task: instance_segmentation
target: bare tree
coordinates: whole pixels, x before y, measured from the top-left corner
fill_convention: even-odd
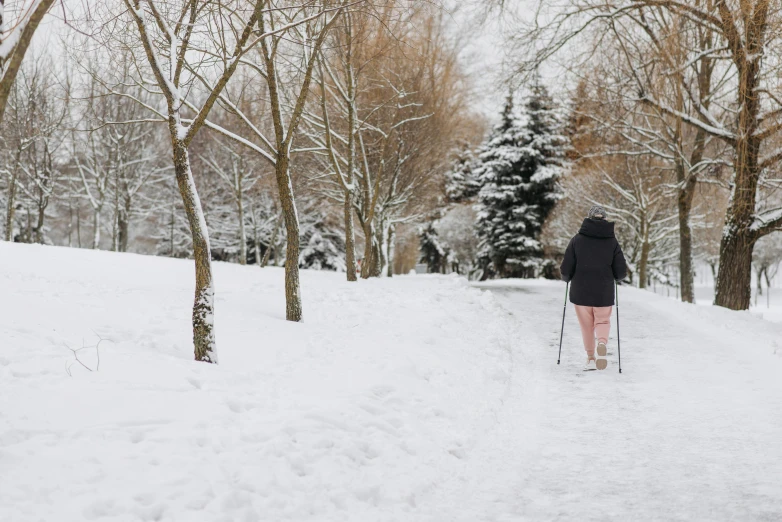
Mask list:
[[[161,183],[169,169],[160,160],[164,156],[157,124],[143,120],[147,109],[137,101],[153,105],[155,97],[142,88],[134,85],[131,68],[133,62],[129,53],[124,53],[125,59],[119,60],[120,64],[106,62],[106,57],[83,49],[87,44],[70,40],[70,58],[79,68],[83,85],[76,88],[73,97],[80,110],[71,112],[80,120],[72,123],[71,144],[71,162],[83,197],[93,212],[93,226],[92,249],[100,249],[102,229],[107,228],[111,231],[111,248],[115,251],[127,251],[130,232],[130,221],[137,212],[138,196],[145,186]],[[127,96],[112,96],[111,91],[119,86]]]
[[[356,176],[357,94],[356,46],[361,44],[362,36],[362,29],[366,29],[366,23],[361,24],[367,17],[351,12],[347,12],[339,30],[333,33],[333,51],[320,54],[318,72],[321,112],[320,119],[314,116],[309,119],[310,124],[314,124],[319,132],[309,133],[316,143],[326,151],[333,177],[340,188],[338,192],[342,198],[346,256],[346,273],[348,281],[357,281],[357,265],[355,243],[354,208],[356,200]],[[341,114],[345,116],[344,129],[341,134],[334,128],[330,114],[329,95],[334,98]],[[330,85],[327,90],[327,76]]]
[[[171,141],[175,174],[191,232],[196,269],[196,283],[193,313],[193,329],[196,360],[217,363],[214,330],[214,292],[208,231],[191,170],[188,148],[238,66],[240,59],[259,42],[267,38],[269,34],[258,34],[253,30],[261,15],[264,4],[262,0],[251,3],[249,11],[244,3],[197,0],[170,1],[160,0],[124,0],[135,26],[156,86],[166,101],[166,114],[149,107],[167,122]],[[186,73],[210,66],[215,73],[215,79],[202,99],[193,102],[193,81]],[[199,49],[198,43],[216,36],[225,45],[208,49]],[[187,118],[188,110],[195,114]],[[233,46],[226,43],[233,40]]]
[[[755,269],[756,279],[755,307],[758,303],[758,297],[763,294],[763,286],[762,284],[765,280],[766,286],[767,307],[770,307],[771,282],[778,273],[779,267],[782,262],[782,239],[779,234],[774,234],[760,239],[753,254],[753,264]]]
[[[247,239],[246,224],[247,218],[245,209],[246,201],[246,193],[251,190],[258,181],[258,177],[255,166],[238,152],[221,142],[214,142],[211,147],[207,149],[207,154],[200,159],[210,170],[216,174],[229,190],[236,207],[237,217],[237,223],[239,231],[239,263],[243,265],[247,264]],[[259,242],[258,235],[259,231],[256,225],[254,233],[257,251]],[[255,224],[256,215],[251,209],[250,216],[253,223]]]
[[[705,98],[700,87],[682,85],[683,95],[694,110],[691,114],[642,88],[638,89],[639,100],[701,133],[722,141],[732,149],[733,175],[731,197],[726,211],[724,232],[721,242],[719,272],[714,304],[734,309],[746,309],[750,304],[751,262],[755,242],[782,225],[782,209],[760,205],[760,177],[764,171],[776,165],[782,157],[782,150],[772,147],[782,128],[782,104],[773,89],[782,64],[779,49],[782,21],[782,6],[768,0],[626,0],[610,3],[588,0],[580,0],[557,12],[545,11],[549,21],[529,25],[519,36],[526,58],[525,68],[555,56],[558,51],[574,43],[585,44],[594,36],[613,36],[615,27],[636,27],[635,40],[648,42],[658,37],[660,33],[647,30],[662,13],[674,16],[683,24],[704,35],[700,46],[692,46],[687,63],[707,57],[720,65],[713,73],[731,80],[722,82],[719,90],[713,85]],[[579,61],[588,60],[595,47],[586,44]],[[675,77],[679,72],[674,70],[669,73]],[[598,42],[606,40],[598,37],[592,40]]]
[[[21,0],[14,3],[15,9],[10,9],[6,6],[6,2],[11,5],[13,1],[0,0],[0,121],[3,120],[6,104],[14,82],[30,44],[33,36],[43,18],[56,0]]]
[[[300,235],[298,215],[291,172],[293,146],[308,96],[318,54],[327,36],[344,9],[350,5],[350,1],[324,2],[305,2],[299,5],[283,5],[261,2],[265,9],[259,12],[254,24],[264,37],[259,39],[256,53],[243,55],[238,62],[248,69],[248,75],[254,74],[256,82],[263,82],[265,89],[256,89],[268,97],[268,114],[271,118],[273,136],[269,137],[261,124],[253,118],[252,107],[246,107],[227,92],[220,92],[218,97],[221,105],[236,116],[246,130],[247,137],[240,136],[213,122],[207,122],[209,127],[231,138],[255,151],[274,168],[287,239],[285,274],[286,302],[286,319],[299,322],[303,316],[298,263],[300,250],[299,239]],[[201,73],[199,80],[206,86],[212,85],[207,77]]]
[[[13,165],[9,172],[9,194],[6,221],[6,232],[8,240],[12,240],[17,207],[26,206],[26,225],[20,225],[17,239],[22,242],[36,242],[42,244],[46,242],[46,218],[50,203],[55,196],[56,185],[62,173],[62,163],[59,152],[65,140],[65,134],[62,128],[68,113],[68,85],[62,86],[54,75],[49,56],[43,55],[23,66],[14,85],[10,99],[11,113],[7,127],[11,130],[11,141],[15,143],[13,154]]]

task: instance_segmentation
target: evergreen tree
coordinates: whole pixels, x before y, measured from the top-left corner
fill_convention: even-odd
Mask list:
[[[474,199],[477,196],[480,189],[480,184],[475,175],[474,170],[476,166],[476,159],[474,153],[469,146],[469,144],[465,144],[459,152],[450,171],[446,173],[446,195],[450,203],[458,203]]]
[[[450,257],[450,248],[441,239],[435,225],[435,221],[431,221],[426,228],[422,228],[419,235],[421,256],[420,263],[427,263],[429,273],[445,273],[446,268]]]
[[[330,228],[320,216],[313,222],[309,224],[306,220],[302,221],[301,248],[299,267],[306,269],[323,270],[343,272],[346,270],[344,235],[338,230]]]
[[[563,120],[545,87],[536,78],[521,116],[514,111],[512,95],[508,97],[500,124],[496,126],[487,141],[480,149],[475,173],[481,185],[478,200],[477,230],[481,243],[478,260],[484,271],[484,277],[537,277],[544,267],[543,250],[539,237],[546,218],[562,194],[557,181],[565,169],[568,138],[562,135]]]

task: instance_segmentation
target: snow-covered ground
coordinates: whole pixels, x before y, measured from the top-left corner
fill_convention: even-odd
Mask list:
[[[753,315],[759,318],[778,323],[782,323],[782,289],[775,286],[769,289],[763,286],[763,295],[756,296],[756,289],[753,281],[751,306],[749,312]],[[696,304],[704,306],[712,306],[714,298],[714,287],[712,283],[707,285],[696,285],[695,290]],[[663,294],[662,290],[658,289],[659,294]]]
[[[491,294],[470,288],[463,279],[420,276],[347,284],[340,273],[303,272],[304,324],[285,322],[282,269],[216,264],[216,332],[220,366],[193,362],[190,322],[194,265],[187,261],[59,248],[0,244],[0,521],[232,521],[331,520],[338,521],[411,520],[436,487],[458,475],[463,461],[494,423],[513,374],[511,323]],[[71,349],[85,347],[77,355],[92,372],[78,364]]]
[[[216,263],[218,367],[192,361],[189,322],[193,269],[190,261],[0,243],[0,522],[55,521],[363,521],[676,520],[780,520],[782,508],[782,326],[745,313],[684,305],[649,292],[621,289],[622,376],[613,360],[607,371],[585,373],[577,325],[569,308],[561,366],[555,365],[564,286],[544,281],[502,281],[473,288],[456,277],[414,276],[347,284],[340,274],[304,272],[305,323],[284,322],[282,271]]]

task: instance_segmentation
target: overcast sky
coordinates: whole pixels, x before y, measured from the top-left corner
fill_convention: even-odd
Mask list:
[[[506,39],[512,30],[509,13],[525,15],[534,4],[535,0],[506,0],[505,13],[498,10],[486,12],[486,0],[443,0],[451,22],[451,27],[461,47],[462,62],[471,79],[474,92],[473,98],[476,110],[495,122],[498,118],[508,90],[504,82],[507,77],[507,71],[503,65],[506,60]],[[90,3],[86,0],[64,0],[65,8],[58,1],[36,37],[36,46],[56,46],[60,44],[58,35],[65,29],[63,19],[65,11],[70,19],[74,18],[74,13],[82,14]]]

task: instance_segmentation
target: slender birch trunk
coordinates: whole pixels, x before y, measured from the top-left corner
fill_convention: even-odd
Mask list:
[[[378,249],[378,264],[379,276],[383,275],[387,268],[386,247],[386,236],[387,228],[384,219],[381,219],[379,228],[378,229],[377,245]]]
[[[254,248],[255,256],[255,264],[260,267],[262,264],[262,260],[260,252],[260,246],[261,244],[259,234],[258,218],[251,200],[250,205],[250,212],[252,217],[253,231]]]
[[[101,208],[99,207],[94,209],[93,218],[93,230],[92,249],[99,249],[100,237],[101,215]]]

